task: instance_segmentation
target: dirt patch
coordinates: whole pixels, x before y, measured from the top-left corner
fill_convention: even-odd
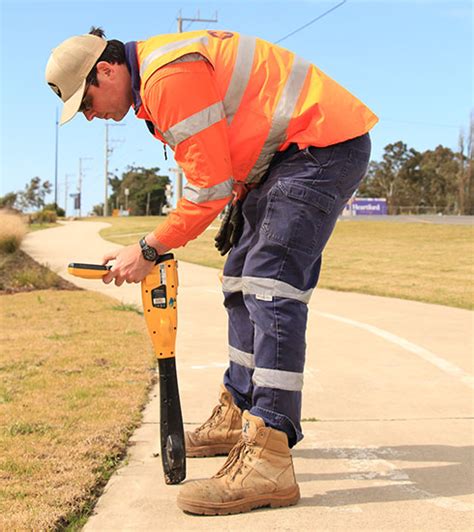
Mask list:
[[[77,286],[64,279],[44,266],[38,263],[28,255],[20,250],[13,253],[0,252],[0,294],[13,294],[21,292],[30,292],[36,290],[50,289],[61,290],[81,290]]]

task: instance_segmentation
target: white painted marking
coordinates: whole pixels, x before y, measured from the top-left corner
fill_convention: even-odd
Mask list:
[[[416,355],[447,373],[457,378],[465,384],[474,389],[474,377],[467,373],[457,366],[430,351],[411,342],[401,337],[382,329],[366,323],[346,318],[336,315],[324,312],[316,311],[318,315],[356,327],[365,330],[390,342]]]
[[[407,471],[389,461],[386,457],[396,460],[400,458],[405,461],[410,457],[405,453],[401,453],[394,448],[364,447],[349,445],[344,448],[340,448],[341,442],[323,441],[319,445],[319,450],[330,455],[334,454],[340,459],[346,461],[350,472],[349,478],[353,480],[369,481],[371,486],[392,486],[413,496],[417,499],[441,508],[459,512],[473,512],[474,506],[470,503],[438,495],[418,487],[410,478]],[[356,505],[354,511],[358,511]]]

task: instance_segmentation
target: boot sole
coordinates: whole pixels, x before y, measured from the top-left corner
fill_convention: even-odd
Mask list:
[[[210,445],[199,447],[195,447],[191,449],[186,449],[186,457],[192,458],[195,457],[208,457],[228,455],[231,450],[235,445],[235,442],[230,444],[222,444]]]
[[[298,485],[270,494],[254,496],[240,500],[221,503],[215,503],[211,502],[186,499],[178,495],[177,500],[178,507],[185,512],[198,515],[225,515],[243,513],[259,508],[268,507],[275,508],[291,506],[297,504],[300,498],[300,493]]]

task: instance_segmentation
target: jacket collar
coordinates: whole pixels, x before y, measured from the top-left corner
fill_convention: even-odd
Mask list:
[[[136,41],[132,41],[125,44],[125,49],[126,63],[131,75],[132,93],[133,104],[135,112],[137,115],[142,105],[142,100],[140,94],[140,89],[141,81],[139,73],[138,61],[137,56],[137,45]]]
[[[133,108],[134,106],[135,115],[139,118],[144,119],[149,130],[152,135],[155,135],[155,129],[153,123],[147,118],[149,118],[143,107],[142,109],[142,101],[140,93],[141,81],[139,70],[137,55],[137,45],[136,41],[125,43],[125,55],[126,63],[130,73],[131,77]]]

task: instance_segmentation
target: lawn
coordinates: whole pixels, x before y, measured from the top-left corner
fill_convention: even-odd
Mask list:
[[[473,309],[474,293],[473,275],[474,271],[474,230],[473,226],[421,223],[400,223],[340,220],[337,225],[334,233],[326,248],[319,286],[324,288],[408,299],[469,309]],[[133,243],[155,227],[163,219],[158,217],[122,217],[96,220],[111,222],[112,226],[102,230],[101,235],[108,240],[124,245]],[[222,269],[225,260],[214,248],[213,239],[219,225],[217,221],[197,239],[175,251],[177,259]]]

